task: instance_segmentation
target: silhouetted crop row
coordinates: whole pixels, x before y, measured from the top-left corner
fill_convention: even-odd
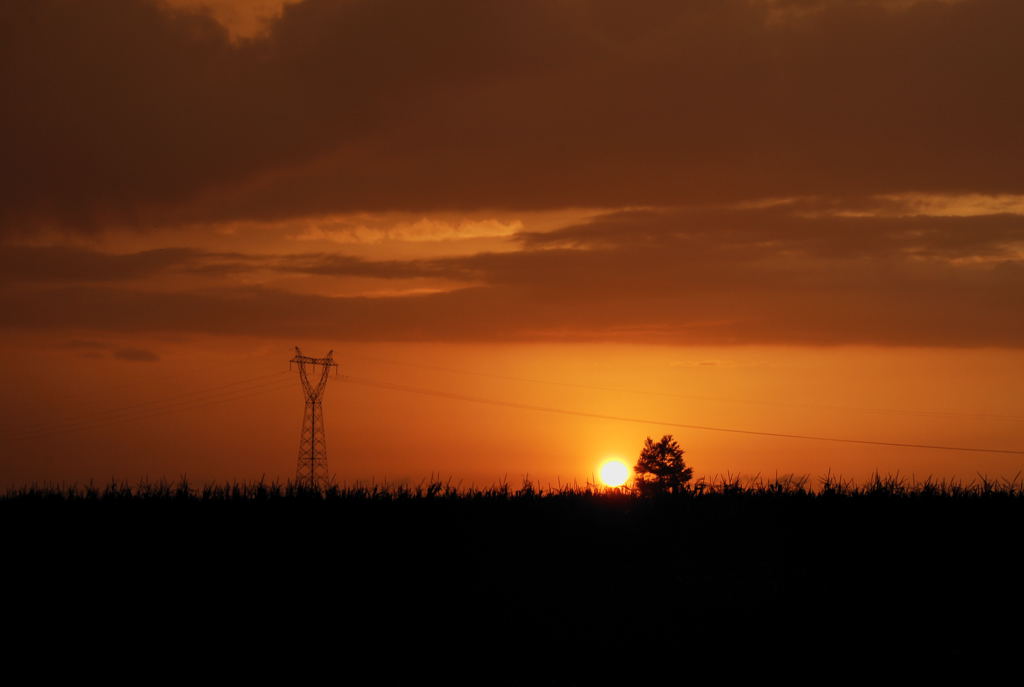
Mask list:
[[[808,476],[781,476],[768,480],[759,476],[745,477],[729,475],[701,478],[674,494],[643,494],[628,487],[609,488],[592,484],[573,484],[542,487],[526,478],[515,488],[505,481],[488,487],[464,487],[451,481],[426,480],[414,485],[379,483],[336,484],[324,490],[315,490],[293,482],[233,482],[196,485],[188,480],[129,483],[116,481],[100,486],[93,484],[36,484],[10,489],[0,496],[0,501],[121,501],[125,500],[166,501],[259,501],[292,499],[329,501],[348,500],[390,501],[421,500],[497,500],[588,499],[624,502],[648,499],[689,501],[730,496],[749,498],[768,497],[789,497],[803,499],[831,499],[839,497],[853,499],[1019,499],[1024,498],[1024,480],[1021,476],[993,479],[983,476],[967,481],[951,479],[919,480],[898,475],[876,475],[864,483],[828,474],[814,481]]]
[[[223,622],[241,633],[287,627],[289,635],[330,618],[358,631],[355,645],[343,642],[355,659],[378,645],[409,647],[434,639],[437,656],[488,654],[503,666],[510,646],[529,652],[613,656],[625,645],[672,657],[683,647],[700,659],[729,662],[736,651],[768,661],[797,652],[832,656],[838,646],[858,662],[893,655],[931,661],[992,655],[996,644],[1012,637],[950,620],[949,612],[997,607],[1008,617],[1020,610],[1024,566],[1014,544],[1024,529],[1024,489],[1020,480],[925,481],[879,476],[862,484],[836,478],[742,479],[730,475],[695,481],[676,493],[645,495],[587,484],[542,488],[529,481],[477,489],[434,479],[413,485],[369,484],[338,485],[321,492],[274,482],[195,485],[188,482],[24,487],[0,497],[7,586],[31,607],[30,617],[51,617],[76,604],[102,599],[106,609],[137,609],[146,618],[186,617],[190,635],[198,628],[220,634]],[[806,631],[801,643],[780,629],[779,618],[787,616]],[[856,613],[876,625],[878,632],[851,632]],[[905,629],[910,618],[924,618],[913,633]],[[536,685],[528,670],[521,677]]]

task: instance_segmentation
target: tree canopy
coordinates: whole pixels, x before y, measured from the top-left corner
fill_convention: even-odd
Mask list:
[[[634,483],[637,490],[642,494],[669,493],[678,493],[684,490],[687,482],[692,479],[693,470],[685,464],[683,457],[684,452],[671,435],[665,435],[657,443],[648,436],[634,469]]]

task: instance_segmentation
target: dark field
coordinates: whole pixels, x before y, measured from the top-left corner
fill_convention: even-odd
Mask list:
[[[548,655],[599,671],[640,670],[652,660],[795,661],[1008,661],[1018,654],[1023,571],[1020,553],[1024,498],[1020,483],[907,484],[891,478],[865,485],[780,483],[749,485],[726,481],[655,499],[576,488],[544,493],[529,486],[464,492],[436,482],[413,489],[347,488],[321,494],[271,485],[109,487],[104,489],[30,489],[8,493],[0,502],[8,607],[46,625],[58,618],[117,618],[124,629],[155,638],[187,634],[190,645],[204,646],[224,633],[243,639],[252,651],[315,651],[319,661],[371,651],[425,651],[444,661],[486,656],[504,666],[498,676],[525,679],[532,661]],[[1008,631],[990,623],[997,618],[1012,619]]]

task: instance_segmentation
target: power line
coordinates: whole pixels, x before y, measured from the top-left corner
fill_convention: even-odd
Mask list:
[[[209,370],[209,365],[191,364],[177,364],[171,369],[164,368],[162,362],[157,366],[153,366],[154,372],[144,376],[122,381],[114,384],[105,384],[104,389],[109,392],[120,390],[126,390],[118,395],[125,396],[138,395],[138,391],[148,391],[158,382],[165,380],[179,380],[195,373],[206,375]],[[87,402],[92,398],[90,391],[93,385],[83,384],[66,393],[62,394],[62,399],[66,401],[83,400]],[[217,361],[217,369],[224,370],[245,367],[246,371],[251,368],[252,362],[243,356]],[[285,370],[274,374],[286,374]],[[270,375],[261,375],[265,377]]]
[[[1024,416],[1007,414],[911,409],[895,409],[801,403],[791,403],[776,401],[730,398],[638,389],[521,377],[417,363],[389,360],[360,355],[348,355],[366,361],[389,365],[402,366],[462,375],[569,388],[665,397],[714,402],[760,405],[779,407],[816,409],[891,415],[895,414],[928,417],[959,417],[982,418],[1016,421],[1024,421]]]
[[[292,382],[284,380],[273,380],[247,389],[223,391],[210,397],[182,400],[160,408],[149,408],[150,412],[139,414],[125,414],[95,421],[71,423],[53,428],[34,429],[18,436],[8,437],[12,441],[21,441],[46,438],[52,435],[81,431],[123,422],[134,422],[177,412],[183,412],[199,408],[238,400],[281,390],[292,387]]]
[[[188,399],[195,396],[198,401],[204,396],[217,395],[229,388],[281,377],[289,372],[282,370],[277,372],[254,377],[177,393],[157,399],[147,400],[115,407],[95,410],[77,415],[66,416],[56,422],[56,427],[86,423],[105,416],[122,414],[133,410],[179,403],[181,399]],[[48,421],[42,421],[18,428],[27,433],[33,433],[37,431],[50,430],[55,427],[55,423]]]
[[[341,380],[366,386],[477,403],[535,411],[624,422],[665,426],[696,430],[782,438],[904,448],[913,448],[950,451],[1024,455],[1024,450],[982,448],[880,441],[759,431],[659,421],[587,412],[490,399],[371,380],[345,376]]]
[[[31,440],[69,432],[82,431],[119,422],[137,421],[260,395],[292,387],[289,381],[274,379],[288,373],[284,371],[187,392],[157,401],[147,401],[85,415],[85,419],[66,421],[63,426],[33,428],[9,439],[13,441]],[[696,430],[781,438],[903,448],[1024,455],[1024,450],[983,448],[881,441],[751,430],[661,421],[589,412],[492,399],[348,376],[341,379],[350,383],[389,390],[517,409],[623,422],[665,426]],[[236,386],[253,384],[250,388],[230,389]],[[133,409],[142,413],[132,413]]]

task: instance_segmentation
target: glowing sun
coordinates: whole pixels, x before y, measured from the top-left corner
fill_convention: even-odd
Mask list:
[[[630,473],[630,468],[625,462],[619,459],[610,459],[601,464],[599,471],[600,480],[607,486],[612,487],[617,487],[621,486],[628,480]]]

